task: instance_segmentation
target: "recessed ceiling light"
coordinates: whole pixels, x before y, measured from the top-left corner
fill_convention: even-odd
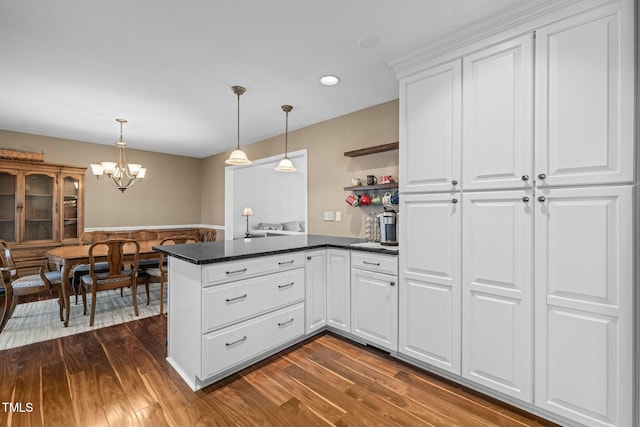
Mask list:
[[[332,75],[325,75],[320,78],[320,83],[326,86],[332,86],[338,84],[340,80],[338,76]]]

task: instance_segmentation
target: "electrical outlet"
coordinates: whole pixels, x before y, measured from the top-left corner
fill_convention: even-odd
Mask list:
[[[332,211],[324,211],[323,218],[324,221],[334,221],[334,212]]]
[[[336,211],[335,214],[335,221],[341,221],[341,211]]]

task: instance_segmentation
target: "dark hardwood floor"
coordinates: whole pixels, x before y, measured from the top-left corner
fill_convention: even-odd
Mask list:
[[[158,316],[0,352],[0,401],[5,402],[0,405],[0,426],[302,426],[323,425],[346,426],[540,426],[553,424],[441,380],[374,349],[349,342],[331,334],[315,337],[220,382],[197,392],[192,392],[165,360],[166,316]]]

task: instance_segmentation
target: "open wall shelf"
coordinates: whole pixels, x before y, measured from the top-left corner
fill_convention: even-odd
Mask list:
[[[361,149],[345,152],[344,151],[344,156],[351,157],[357,157],[365,155],[388,151],[395,150],[399,148],[399,142],[390,143]]]

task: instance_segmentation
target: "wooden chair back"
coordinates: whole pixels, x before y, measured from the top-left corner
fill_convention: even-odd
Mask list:
[[[204,242],[208,242],[215,241],[217,236],[217,230],[213,229],[209,229],[204,232],[203,239]]]
[[[89,273],[93,280],[96,290],[114,289],[128,286],[132,286],[135,282],[138,269],[140,246],[138,242],[132,239],[111,239],[92,243],[89,249],[89,263],[90,269]],[[108,273],[96,273],[96,264],[103,261],[99,258],[107,255]],[[133,254],[133,260],[125,260],[125,250],[129,251],[128,255]],[[125,266],[131,266],[131,269],[125,269]]]
[[[9,286],[11,282],[17,273],[15,265],[12,256],[11,251],[8,245],[4,240],[0,240],[0,270],[2,274],[3,282],[5,287]]]

